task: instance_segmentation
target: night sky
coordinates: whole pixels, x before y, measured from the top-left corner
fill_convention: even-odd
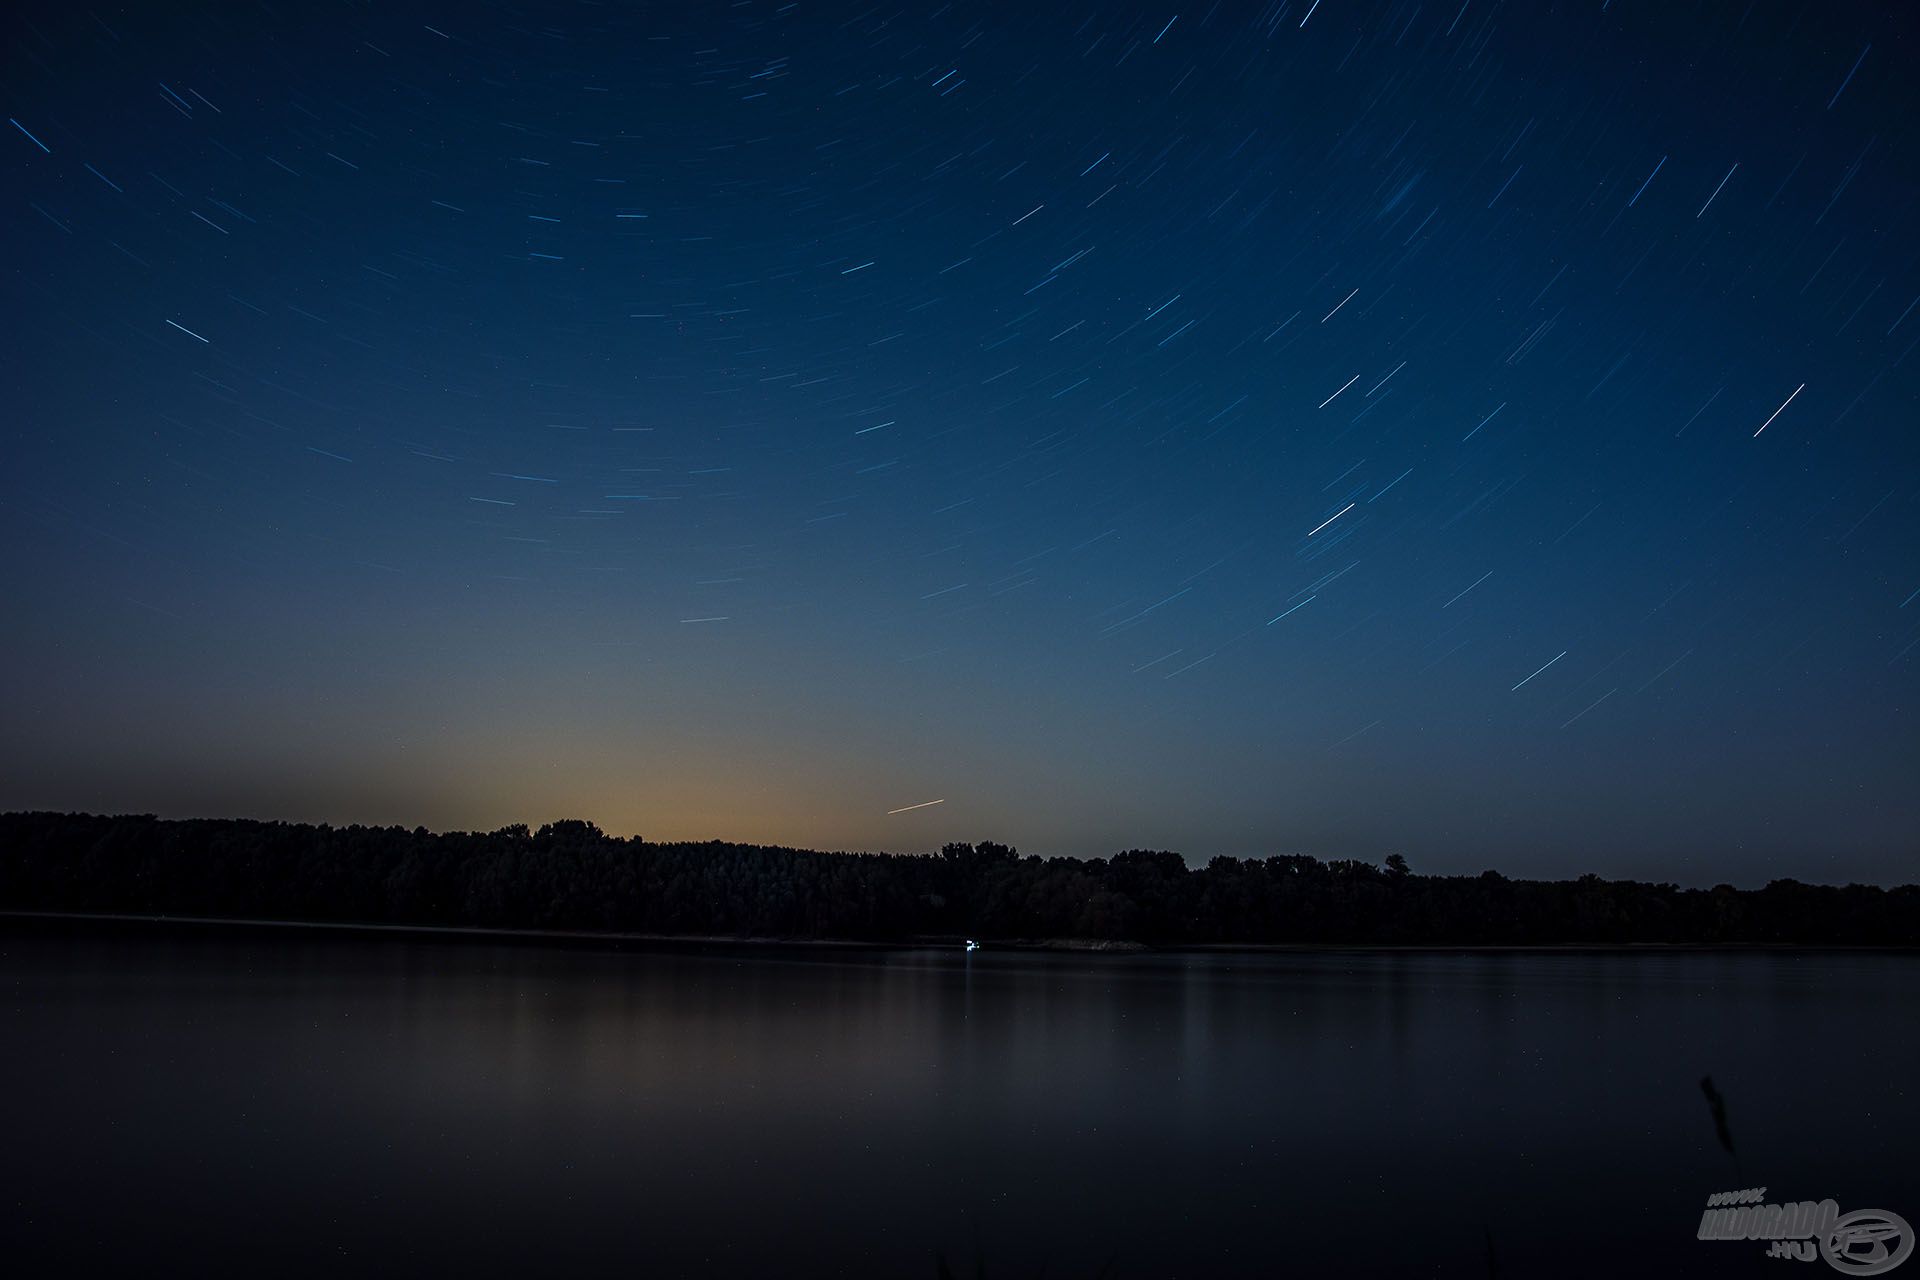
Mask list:
[[[916,851],[987,837],[1046,854],[1407,856],[1417,871],[1630,875],[1689,883],[1912,878],[1920,846],[1920,239],[1920,17],[1909,4],[1312,0],[1252,5],[392,4],[71,6],[32,0],[7,18],[0,172],[6,249],[0,805],[478,828],[583,816],[616,833]]]

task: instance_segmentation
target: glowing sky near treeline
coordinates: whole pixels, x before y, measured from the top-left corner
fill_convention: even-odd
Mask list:
[[[31,0],[9,14],[4,84],[6,466],[0,476],[5,683],[0,805],[480,827],[580,816],[619,833],[924,851],[950,839],[996,838],[1041,853],[1406,855],[1417,869],[1713,880],[1910,879],[1920,838],[1920,410],[1916,14],[1888,4],[1368,3],[1162,5],[153,5],[94,10]]]

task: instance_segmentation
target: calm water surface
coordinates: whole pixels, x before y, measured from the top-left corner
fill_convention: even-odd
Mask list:
[[[930,1277],[940,1249],[962,1275],[1092,1277],[1111,1259],[1113,1276],[1458,1275],[1500,1276],[1830,1274],[1762,1257],[1763,1245],[1694,1239],[1706,1194],[1748,1186],[1920,1219],[1919,958],[1862,954],[1515,954],[1351,953],[1113,956],[764,948],[588,950],[374,938],[0,929],[0,1251],[13,1275],[405,1273]],[[1710,1072],[1726,1099],[1737,1155],[1720,1148],[1698,1080]]]

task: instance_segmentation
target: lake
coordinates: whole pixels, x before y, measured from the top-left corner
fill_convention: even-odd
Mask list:
[[[958,1276],[1141,1277],[1343,1274],[1488,1276],[1498,1276],[1761,1275],[1782,1271],[1761,1242],[1695,1239],[1706,1195],[1746,1187],[1920,1218],[1920,1019],[1915,1019],[1920,957],[1864,953],[1470,953],[1354,951],[1117,955],[735,946],[608,949],[299,932],[164,931],[0,922],[0,1254],[11,1273],[392,1274],[406,1273],[930,1277],[942,1250]],[[1737,1154],[1722,1149],[1699,1080],[1712,1073]]]

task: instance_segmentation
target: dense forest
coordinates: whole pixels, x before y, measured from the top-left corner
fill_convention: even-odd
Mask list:
[[[941,937],[1132,942],[1153,946],[1227,944],[1920,944],[1920,887],[1821,886],[1780,879],[1759,890],[1698,889],[1587,876],[1569,882],[1417,874],[1396,854],[1383,866],[1291,856],[1214,859],[1196,870],[1175,852],[1133,850],[1105,859],[1023,857],[999,843],[950,844],[934,856],[819,852],[718,842],[665,844],[613,837],[580,820],[444,835],[416,829],[23,812],[0,815],[0,909],[769,938],[894,941]]]

